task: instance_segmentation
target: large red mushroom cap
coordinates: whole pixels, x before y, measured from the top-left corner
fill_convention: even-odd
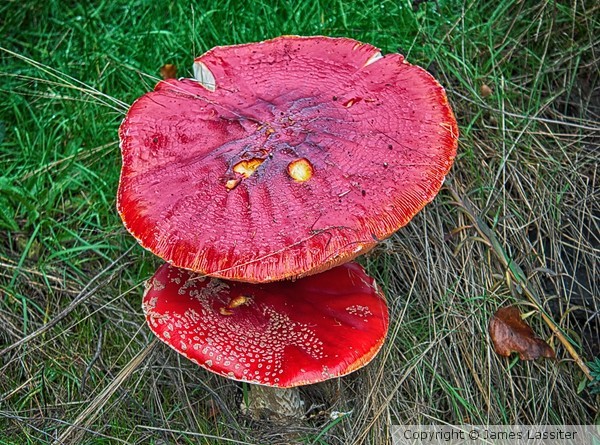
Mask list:
[[[347,264],[294,282],[286,281],[256,285],[238,282],[228,282],[203,276],[166,264],[160,267],[148,284],[143,301],[143,306],[149,327],[161,340],[192,361],[215,373],[237,380],[278,387],[290,387],[318,382],[331,378],[345,375],[367,364],[376,354],[382,346],[388,328],[388,313],[385,300],[374,282],[357,263]]]
[[[259,43],[214,48],[195,60],[196,79],[169,79],[158,83],[154,91],[135,101],[120,128],[123,164],[118,193],[118,210],[128,230],[149,250],[176,266],[227,279],[256,282],[272,281],[315,273],[351,260],[403,226],[437,194],[455,156],[458,133],[456,122],[442,87],[427,71],[406,62],[400,54],[381,55],[376,47],[345,38],[286,36]]]

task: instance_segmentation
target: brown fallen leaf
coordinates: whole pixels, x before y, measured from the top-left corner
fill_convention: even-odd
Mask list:
[[[489,326],[489,332],[496,354],[508,357],[514,352],[518,353],[521,360],[533,360],[541,357],[554,358],[555,354],[552,348],[544,341],[536,336],[532,329],[522,319],[519,310],[516,306],[509,306],[498,309],[490,321]]]
[[[490,96],[491,95],[493,91],[490,86],[489,86],[486,84],[482,84],[480,87],[480,94],[482,98],[486,98]]]
[[[169,79],[176,78],[177,76],[177,67],[173,64],[164,64],[160,69],[160,74],[163,79]]]

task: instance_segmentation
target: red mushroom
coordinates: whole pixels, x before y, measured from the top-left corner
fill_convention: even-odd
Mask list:
[[[237,380],[283,388],[313,383],[345,375],[367,364],[382,346],[388,328],[388,313],[385,300],[375,283],[357,263],[349,263],[325,272],[298,280],[255,285],[209,278],[166,264],[160,267],[148,284],[143,301],[143,307],[149,327],[164,342],[194,362],[215,373]]]
[[[118,193],[118,210],[128,230],[149,250],[176,266],[217,277],[241,281],[266,282],[316,273],[354,259],[403,226],[437,194],[455,156],[458,133],[456,122],[442,87],[425,70],[407,63],[399,53],[382,56],[376,47],[345,38],[286,36],[259,43],[214,48],[195,60],[196,79],[166,79],[133,104],[120,128],[123,164]]]

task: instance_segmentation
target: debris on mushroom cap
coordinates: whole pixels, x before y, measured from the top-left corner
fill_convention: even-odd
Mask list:
[[[437,194],[455,157],[458,133],[456,122],[442,87],[424,69],[407,63],[399,53],[382,56],[376,47],[345,38],[285,36],[264,42],[214,48],[195,60],[196,79],[171,79],[159,82],[154,91],[135,101],[119,129],[123,162],[118,194],[118,208],[125,225],[143,246],[174,265],[212,276],[241,281],[264,282],[313,274],[353,259],[403,226]]]
[[[278,387],[289,387],[313,383],[345,375],[367,364],[381,348],[388,328],[388,312],[385,300],[375,283],[357,263],[349,263],[330,270],[292,282],[287,281],[255,285],[206,277],[166,264],[160,267],[148,283],[142,304],[149,327],[164,342],[195,363],[215,373],[237,380]]]

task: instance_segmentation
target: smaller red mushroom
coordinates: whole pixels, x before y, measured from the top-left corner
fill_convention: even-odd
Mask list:
[[[166,264],[160,267],[149,281],[143,300],[143,307],[149,327],[161,340],[192,361],[213,372],[235,380],[283,388],[313,383],[348,374],[367,364],[381,348],[388,328],[388,312],[385,299],[375,283],[357,263],[349,263],[324,272],[298,280],[255,285],[206,277]]]

